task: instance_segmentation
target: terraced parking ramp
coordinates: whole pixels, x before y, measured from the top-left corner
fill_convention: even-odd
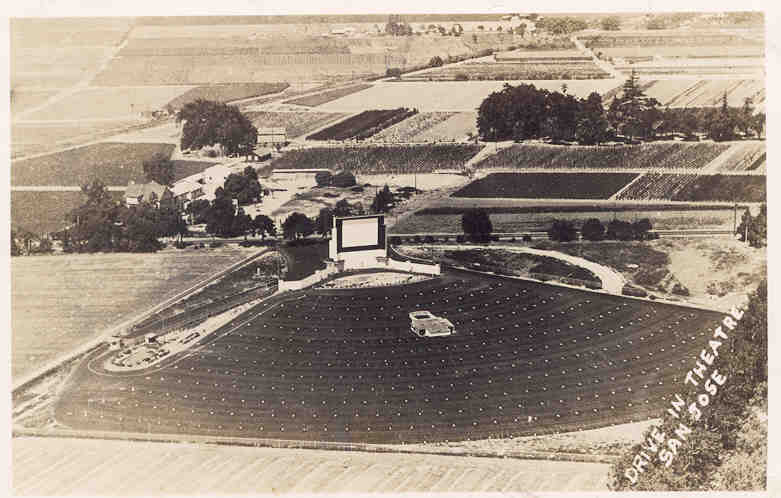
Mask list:
[[[359,290],[307,290],[273,297],[214,333],[210,342],[166,361],[159,367],[132,374],[111,374],[100,368],[107,357],[104,350],[85,360],[55,406],[56,422],[73,429],[189,435],[371,443],[425,442],[519,436],[591,428],[655,417],[682,385],[682,379],[722,315],[713,312],[449,269],[442,277],[407,285]],[[410,334],[408,312],[426,309],[455,323],[457,336],[423,339]]]

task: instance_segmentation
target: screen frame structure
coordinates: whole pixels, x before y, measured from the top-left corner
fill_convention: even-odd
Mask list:
[[[364,216],[356,216],[352,217],[334,218],[334,227],[336,231],[336,245],[337,253],[344,253],[373,250],[386,250],[386,239],[384,215],[366,215]],[[344,221],[355,220],[359,219],[377,219],[377,244],[345,247],[343,245],[343,227]]]

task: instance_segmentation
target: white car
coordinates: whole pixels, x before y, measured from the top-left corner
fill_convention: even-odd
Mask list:
[[[408,314],[411,320],[411,331],[415,334],[421,337],[432,337],[447,336],[455,334],[455,329],[452,323],[445,318],[438,317],[427,311],[416,311]]]

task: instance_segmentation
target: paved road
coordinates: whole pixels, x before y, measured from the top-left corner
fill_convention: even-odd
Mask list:
[[[54,409],[57,422],[75,429],[255,437],[347,442],[390,443],[453,440],[516,436],[591,428],[657,417],[673,392],[681,392],[683,377],[721,315],[713,312],[450,270],[444,276],[410,285],[357,291],[309,290],[274,297],[236,319],[201,346],[148,372],[106,377],[80,368]],[[450,319],[458,328],[458,336],[422,340],[409,333],[408,311],[423,308]]]

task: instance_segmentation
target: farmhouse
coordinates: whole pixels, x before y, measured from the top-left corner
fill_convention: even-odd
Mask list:
[[[177,203],[177,205],[184,209],[190,202],[205,195],[203,183],[194,178],[200,175],[193,175],[193,176],[183,179],[175,183],[172,188],[172,194]]]
[[[171,191],[166,187],[154,181],[143,184],[137,184],[131,180],[125,191],[125,204],[129,207],[137,205],[143,202],[147,202],[152,203],[159,207],[160,201],[172,195]]]

